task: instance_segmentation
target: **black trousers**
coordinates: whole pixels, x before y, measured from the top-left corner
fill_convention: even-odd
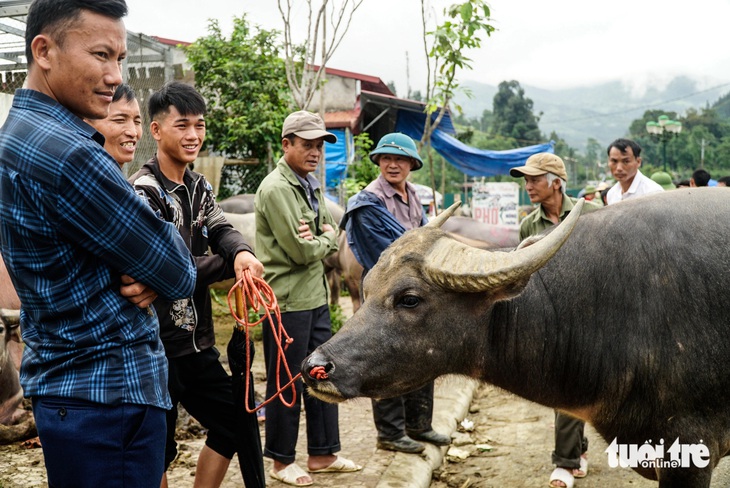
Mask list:
[[[569,415],[561,413],[555,410],[555,450],[552,454],[552,461],[554,465],[568,469],[575,469],[580,468],[580,456],[587,451],[588,445],[588,441],[584,435],[585,422]]]
[[[433,406],[434,383],[431,382],[419,389],[401,396],[382,400],[372,400],[374,422],[378,432],[378,440],[395,440],[409,433],[422,433],[431,429]]]
[[[296,384],[296,403],[290,408],[277,399],[266,406],[265,434],[265,443],[264,456],[289,465],[295,461],[301,408],[303,401],[305,407],[308,455],[331,455],[341,450],[339,435],[338,414],[338,405],[324,402],[311,396],[304,391],[303,383],[300,379]],[[293,376],[300,372],[302,362],[315,348],[328,340],[331,336],[331,324],[328,304],[313,310],[281,313],[281,317],[284,328],[293,340],[285,352],[285,358]],[[263,322],[263,339],[267,377],[267,399],[276,394],[276,372],[277,346],[268,321]],[[280,370],[280,385],[285,385],[288,380],[283,365]],[[282,393],[287,403],[291,403],[292,398],[291,386]]]

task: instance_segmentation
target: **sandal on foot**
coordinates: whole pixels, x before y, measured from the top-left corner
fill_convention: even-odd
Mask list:
[[[565,468],[557,467],[552,473],[550,477],[549,486],[552,488],[573,488],[574,482],[574,477],[571,471]],[[559,484],[556,483],[563,483]]]
[[[311,473],[349,472],[359,471],[363,467],[346,458],[338,456],[330,465],[324,468],[314,470],[310,469],[307,470]]]
[[[274,479],[290,485],[303,487],[312,485],[313,481],[301,483],[297,480],[304,477],[312,479],[311,478],[308,473],[303,470],[300,466],[295,463],[291,463],[285,468],[277,472],[273,468],[270,472],[270,476]]]
[[[580,468],[574,469],[572,471],[573,476],[578,479],[587,477],[588,471],[588,462],[586,456],[580,456]]]

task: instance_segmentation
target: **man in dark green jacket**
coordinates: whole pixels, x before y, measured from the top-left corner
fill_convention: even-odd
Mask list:
[[[336,142],[336,137],[325,130],[324,122],[318,115],[305,111],[291,113],[285,120],[282,131],[282,146],[284,155],[275,168],[262,182],[255,195],[256,248],[265,267],[265,279],[273,289],[281,310],[282,325],[293,341],[286,350],[285,355],[290,371],[297,372],[305,357],[331,337],[331,326],[328,303],[329,290],[322,260],[337,250],[337,226],[326,206],[320,183],[313,175],[323,155],[324,141]],[[295,463],[299,421],[303,391],[302,382],[296,384],[296,401],[292,409],[277,401],[268,404],[266,412],[264,455],[275,460],[271,475],[275,479],[295,486],[306,486],[313,483],[311,476]],[[361,469],[359,465],[335,454],[340,448],[337,405],[323,402],[309,395],[304,395],[309,456],[307,466],[309,472],[349,472]],[[267,377],[267,399],[277,393],[277,371],[279,371],[279,384],[284,385],[288,382],[284,368],[277,369],[277,343],[269,323],[263,323],[263,338]],[[290,387],[281,393],[288,404],[292,402],[292,393]]]

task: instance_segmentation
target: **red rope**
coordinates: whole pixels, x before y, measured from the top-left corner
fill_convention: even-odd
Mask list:
[[[246,337],[245,404],[246,412],[254,413],[278,397],[285,406],[292,407],[296,400],[296,388],[294,384],[301,376],[301,372],[293,377],[285,358],[284,353],[289,344],[293,341],[286,332],[281,321],[281,314],[275,294],[269,285],[262,279],[253,276],[248,268],[243,273],[243,278],[234,284],[227,296],[230,311],[238,325],[238,330],[245,329]],[[276,373],[277,391],[274,395],[253,409],[249,409],[249,397],[251,370],[249,329],[263,322],[266,318],[269,322],[278,348]],[[248,311],[251,307],[255,310],[265,310],[259,321],[249,322]],[[282,364],[289,379],[288,383],[282,387],[280,373]],[[292,391],[292,400],[288,403],[284,398],[282,392],[290,386]],[[234,293],[236,297],[236,310],[231,303],[231,297]]]

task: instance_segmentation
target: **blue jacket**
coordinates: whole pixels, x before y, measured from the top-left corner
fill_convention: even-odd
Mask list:
[[[381,254],[389,245],[407,231],[400,223],[387,209],[384,204],[374,193],[364,190],[349,199],[346,212],[339,227],[346,229],[347,241],[357,260],[364,268],[365,274],[375,265]],[[425,225],[427,221],[424,213],[421,225]]]

